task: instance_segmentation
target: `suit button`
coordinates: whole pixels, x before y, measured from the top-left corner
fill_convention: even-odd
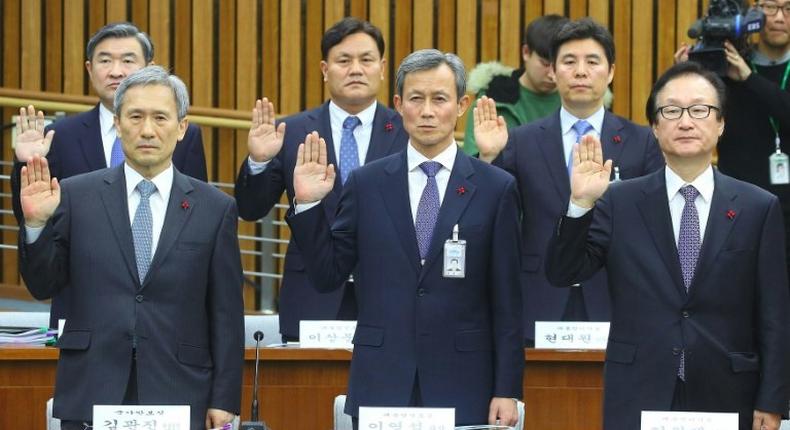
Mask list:
[[[135,298],[135,300],[139,303],[143,302],[144,298],[144,296],[142,295],[137,295]]]
[[[688,318],[689,316],[689,312],[684,310],[682,313],[683,318]]]
[[[676,347],[675,346],[672,350],[672,354],[675,355],[679,355],[681,350],[680,348]]]
[[[421,297],[426,295],[427,293],[425,289],[423,288],[419,288],[417,292],[418,296]]]

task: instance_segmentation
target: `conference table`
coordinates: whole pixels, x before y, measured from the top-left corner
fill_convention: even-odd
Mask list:
[[[272,430],[331,430],[333,426],[333,405],[335,396],[345,393],[351,352],[347,350],[303,349],[292,347],[261,348],[261,365],[259,369],[259,397],[261,417]],[[598,430],[602,428],[603,351],[570,351],[525,349],[524,400],[526,407],[526,429]],[[0,346],[0,429],[17,429],[45,430],[45,402],[52,397],[58,349],[50,347],[32,347]],[[242,390],[242,420],[249,419],[253,388],[255,349],[248,347],[245,351],[245,365]]]

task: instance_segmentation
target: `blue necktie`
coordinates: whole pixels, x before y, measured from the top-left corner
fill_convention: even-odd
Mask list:
[[[422,193],[417,210],[415,225],[417,240],[421,259],[425,258],[429,250],[440,207],[438,186],[436,181],[435,176],[442,166],[439,162],[431,161],[425,161],[419,165],[427,177],[427,181]]]
[[[572,127],[576,134],[576,143],[579,143],[582,137],[589,132],[593,130],[593,128],[591,124],[585,120],[578,120]],[[573,163],[573,152],[572,150],[568,157],[567,164],[568,173],[570,177],[572,171]]]
[[[116,167],[124,162],[125,158],[123,151],[121,139],[118,135],[114,141],[111,151],[110,160],[110,167]]]
[[[699,218],[695,202],[699,192],[693,185],[688,185],[680,188],[679,193],[685,198],[685,203],[681,217],[679,232],[678,247],[678,254],[681,267],[684,285],[687,292],[693,279],[694,274],[699,255],[701,244]],[[685,382],[685,351],[682,350],[678,370],[678,377]]]
[[[136,187],[140,194],[140,202],[135,213],[132,225],[132,230],[136,261],[140,283],[142,284],[148,271],[151,262],[152,242],[152,231],[153,225],[152,214],[150,206],[149,197],[156,191],[156,187],[154,183],[148,180],[141,180]]]
[[[362,123],[357,116],[349,116],[343,121],[339,157],[341,180],[344,185],[351,171],[359,166],[359,159],[357,143],[353,133],[354,129]]]

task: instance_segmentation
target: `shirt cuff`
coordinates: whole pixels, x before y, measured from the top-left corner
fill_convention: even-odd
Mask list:
[[[315,202],[307,203],[296,203],[294,206],[294,214],[298,214],[306,211],[316,206],[321,202],[319,201]]]
[[[271,160],[263,162],[257,162],[252,159],[251,156],[248,156],[247,163],[249,174],[254,176],[263,172],[268,164],[269,164]]]
[[[25,243],[30,244],[34,243],[39,238],[45,227],[33,227],[25,226],[26,235],[25,238]]]
[[[593,208],[585,208],[575,204],[570,200],[568,208],[566,215],[570,218],[579,218],[583,216]]]

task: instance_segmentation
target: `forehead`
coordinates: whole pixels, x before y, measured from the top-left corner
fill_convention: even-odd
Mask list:
[[[561,57],[569,55],[581,57],[596,55],[605,59],[606,57],[604,47],[599,42],[592,38],[571,40],[564,43],[558,48],[557,56]]]
[[[714,86],[708,80],[701,76],[696,74],[685,74],[676,77],[667,82],[665,86],[658,93],[656,97],[659,104],[676,103],[684,105],[692,103],[718,104],[718,95]]]
[[[138,39],[134,37],[126,37],[120,38],[108,37],[99,42],[94,49],[93,56],[95,57],[100,54],[119,55],[134,54],[142,58],[144,56],[142,46]]]
[[[446,64],[442,64],[435,68],[411,72],[405,75],[403,83],[403,93],[415,92],[424,93],[435,93],[442,92],[455,95],[455,75],[451,68]]]
[[[140,85],[129,88],[125,93],[123,102],[122,109],[128,111],[132,110],[139,111],[147,111],[176,112],[176,105],[175,94],[171,88],[167,86],[159,84],[153,84],[149,85]]]
[[[336,45],[329,49],[328,54],[329,57],[343,55],[363,54],[361,53],[371,52],[378,56],[379,54],[377,44],[373,37],[363,32],[356,32],[345,37]]]

